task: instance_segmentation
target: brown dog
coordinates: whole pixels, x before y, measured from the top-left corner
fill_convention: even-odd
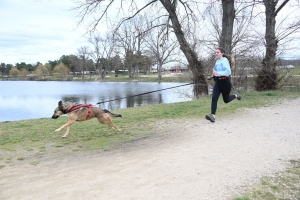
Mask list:
[[[107,110],[104,110],[100,108],[94,107],[93,108],[91,104],[80,104],[78,105],[70,103],[68,104],[63,104],[62,101],[59,101],[58,106],[54,111],[53,117],[51,118],[56,119],[60,116],[66,114],[68,115],[68,122],[60,127],[60,128],[56,129],[55,132],[60,132],[63,128],[67,127],[67,129],[66,133],[61,137],[66,138],[68,134],[70,129],[70,126],[77,121],[85,121],[92,118],[97,118],[100,123],[109,125],[110,126],[114,129],[121,131],[117,126],[112,123],[112,119],[110,118],[118,117],[122,117],[121,115],[112,113]]]

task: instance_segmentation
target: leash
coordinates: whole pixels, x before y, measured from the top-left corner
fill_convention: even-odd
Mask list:
[[[166,88],[158,90],[147,92],[134,95],[125,97],[123,97],[115,99],[104,101],[96,103],[96,104],[100,104],[113,101],[119,100],[123,99],[130,98],[143,95],[152,93],[161,91],[175,88],[189,85],[196,84],[200,84],[200,82],[191,82],[193,83],[189,83],[181,85],[168,88]],[[208,80],[214,79],[214,76],[212,76],[208,78],[206,79]]]
[[[125,97],[123,97],[115,99],[104,101],[96,103],[96,104],[100,104],[113,101],[119,100],[127,98],[130,98],[143,95],[152,93],[165,90],[171,89],[184,86],[195,84],[199,84],[199,82],[192,82],[194,83],[189,83],[177,86],[175,86],[171,87],[158,90],[147,92],[134,95]]]

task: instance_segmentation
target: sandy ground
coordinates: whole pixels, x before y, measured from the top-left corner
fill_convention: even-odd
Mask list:
[[[163,200],[194,199],[200,200],[211,199],[215,200],[230,199],[241,192],[250,185],[257,182],[263,175],[272,175],[286,168],[289,159],[300,159],[300,99],[297,100],[286,101],[274,106],[255,109],[243,109],[239,114],[215,119],[216,123],[211,123],[202,116],[198,119],[186,121],[168,120],[158,123],[159,128],[157,133],[141,140],[127,143],[116,149],[102,152],[81,154],[59,158],[46,159],[36,166],[28,164],[16,165],[0,169],[0,199],[23,199],[59,199],[144,200]]]

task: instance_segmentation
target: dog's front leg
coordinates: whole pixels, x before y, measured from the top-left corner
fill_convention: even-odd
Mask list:
[[[59,128],[55,130],[55,132],[59,132],[60,131],[67,126],[69,126],[69,123],[67,123],[63,125]]]
[[[61,136],[64,137],[66,137],[68,135],[70,128],[70,126],[75,122],[77,121],[70,121],[68,122],[59,128],[54,131],[57,132],[58,132],[62,130],[63,128],[67,127],[67,131],[66,131],[65,135]]]
[[[69,132],[70,128],[70,126],[67,126],[67,130],[66,133],[61,137],[66,138]]]

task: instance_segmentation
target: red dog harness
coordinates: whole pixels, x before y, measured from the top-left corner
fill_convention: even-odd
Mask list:
[[[88,113],[86,117],[87,120],[90,116],[92,107],[92,104],[79,104],[77,105],[76,105],[72,107],[68,110],[68,114],[69,113],[80,108],[84,107],[88,107]]]

